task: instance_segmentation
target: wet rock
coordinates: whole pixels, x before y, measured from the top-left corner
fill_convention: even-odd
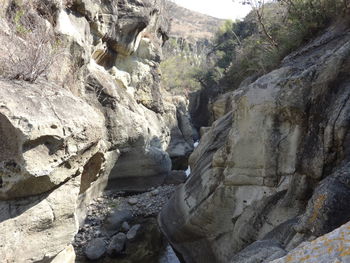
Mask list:
[[[105,253],[107,249],[106,243],[105,243],[104,239],[100,238],[98,238],[90,241],[87,245],[85,249],[85,254],[88,259],[92,260],[96,260],[102,257]]]
[[[108,255],[112,256],[112,257],[117,255],[120,254],[123,250],[125,246],[127,236],[123,233],[118,233],[117,235],[113,236],[108,247],[107,251]]]
[[[126,238],[129,240],[134,240],[138,234],[139,229],[140,231],[141,225],[137,224],[137,225],[132,226],[130,230],[127,233]]]

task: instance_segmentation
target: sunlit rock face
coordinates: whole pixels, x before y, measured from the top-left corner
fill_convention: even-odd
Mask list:
[[[83,100],[74,96],[69,92],[61,88],[44,82],[35,84],[11,83],[3,81],[0,83],[1,89],[0,101],[1,137],[2,144],[1,153],[1,179],[0,198],[4,200],[44,193],[64,183],[79,173],[85,164],[100,148],[100,142],[102,138],[104,122],[102,116]]]
[[[33,18],[45,25],[47,31],[59,37],[55,43],[57,49],[64,49],[50,71],[34,83],[0,80],[0,144],[0,228],[3,234],[0,243],[0,257],[7,262],[31,262],[59,260],[74,261],[75,256],[70,245],[79,225],[84,222],[87,204],[107,188],[114,190],[141,190],[161,184],[171,171],[171,160],[167,151],[170,141],[171,132],[178,124],[176,101],[161,88],[159,65],[161,58],[161,46],[167,38],[168,22],[163,16],[163,1],[130,1],[96,1],[84,0],[64,1],[52,1],[26,2]],[[0,59],[5,55],[3,43],[7,43],[6,38],[10,33],[18,41],[24,41],[14,35],[5,15],[11,3],[13,8],[22,3],[5,0],[1,9]]]
[[[280,68],[265,75],[248,85],[243,85],[237,90],[219,98],[214,104],[216,120],[210,129],[204,132],[199,145],[190,157],[191,175],[187,182],[176,191],[175,195],[161,214],[160,219],[161,227],[174,246],[183,256],[186,262],[263,262],[269,262],[286,254],[302,242],[325,234],[350,220],[349,209],[349,184],[348,177],[349,147],[350,79],[348,74],[350,59],[350,40],[348,28],[345,26],[331,27],[322,35],[303,48],[285,58]],[[337,254],[330,256],[334,260]],[[296,252],[291,252],[294,258]]]

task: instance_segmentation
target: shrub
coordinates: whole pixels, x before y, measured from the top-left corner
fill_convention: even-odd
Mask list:
[[[168,58],[161,63],[162,79],[164,87],[174,94],[184,94],[198,90],[200,86],[197,80],[192,76],[198,71],[198,67],[195,62],[194,63],[190,57],[185,57],[183,54],[175,55]]]
[[[215,39],[214,47],[212,51],[216,56],[217,60],[213,69],[205,70],[201,73],[202,87],[216,89],[220,86],[227,90],[237,89],[243,79],[252,75],[257,76],[267,73],[277,67],[285,56],[313,37],[321,30],[325,28],[331,22],[349,11],[350,4],[350,0],[278,0],[262,5],[265,1],[252,0],[240,1],[252,5],[255,3],[253,10],[243,21],[237,21],[230,24],[227,22],[218,32]],[[223,72],[222,78],[218,80],[218,75],[212,74],[213,70],[217,72]]]
[[[52,65],[62,53],[59,42],[50,31],[43,18],[39,17],[34,11],[30,3],[24,4],[18,4],[15,0],[8,9],[7,16],[13,30],[9,32],[0,32],[2,54],[0,58],[0,72],[1,76],[6,78],[34,82],[38,77],[46,74]]]

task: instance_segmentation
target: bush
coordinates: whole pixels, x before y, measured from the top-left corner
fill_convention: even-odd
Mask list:
[[[278,0],[261,5],[265,1],[256,1],[257,5],[253,8],[262,8],[258,11],[254,10],[242,21],[228,22],[217,32],[214,45],[213,52],[217,58],[216,62],[213,68],[208,70],[203,70],[200,75],[203,88],[210,88],[218,90],[217,86],[221,86],[224,90],[233,90],[240,86],[241,81],[250,76],[258,76],[266,73],[279,66],[282,59],[288,54],[313,37],[321,30],[325,28],[331,22],[349,11],[349,0]],[[222,77],[218,80],[218,75],[212,72],[223,72]],[[253,3],[253,1],[242,1],[249,4]]]
[[[7,16],[9,22],[13,30],[9,32],[0,32],[1,43],[2,55],[0,58],[0,75],[5,78],[34,82],[38,77],[46,74],[52,65],[62,53],[59,42],[50,31],[43,18],[40,18],[34,11],[29,3],[20,5],[14,1],[8,9]]]
[[[168,58],[161,63],[162,79],[164,87],[174,94],[187,94],[194,91],[199,90],[200,86],[199,82],[192,76],[196,73],[198,69],[198,65],[190,58],[183,55],[184,54],[178,54],[180,55],[175,55]]]

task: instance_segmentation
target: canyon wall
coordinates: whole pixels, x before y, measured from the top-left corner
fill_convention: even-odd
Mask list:
[[[203,131],[201,142],[190,157],[191,174],[187,182],[178,189],[160,216],[161,228],[187,263],[224,262],[269,262],[287,255],[285,258],[273,262],[317,262],[323,258],[330,262],[336,259],[347,262],[350,249],[343,242],[346,225],[332,233],[313,242],[299,246],[303,241],[311,241],[332,231],[350,220],[349,162],[350,92],[349,84],[350,42],[349,23],[343,23],[329,28],[320,36],[284,59],[280,67],[252,82],[248,81],[236,90],[221,96],[212,106],[216,120],[210,128]],[[332,243],[332,248],[318,253],[311,249],[326,240]]]
[[[0,82],[0,190],[0,228],[2,235],[0,242],[0,258],[8,262],[50,262],[58,253],[62,252],[54,262],[64,262],[62,258],[74,258],[71,244],[80,224],[84,221],[86,205],[106,189],[132,191],[141,191],[161,184],[171,172],[171,152],[170,137],[172,129],[179,130],[177,144],[187,141],[182,131],[188,128],[184,122],[178,127],[177,105],[184,106],[176,101],[161,87],[159,65],[162,56],[161,47],[167,39],[169,21],[163,16],[164,0],[151,1],[145,0],[94,1],[86,0],[62,1],[1,1],[0,51],[1,61],[16,63],[9,73],[28,66],[33,76],[38,62],[47,62],[49,69],[35,80],[22,73],[10,77],[4,76]],[[47,61],[53,53],[52,61]]]

